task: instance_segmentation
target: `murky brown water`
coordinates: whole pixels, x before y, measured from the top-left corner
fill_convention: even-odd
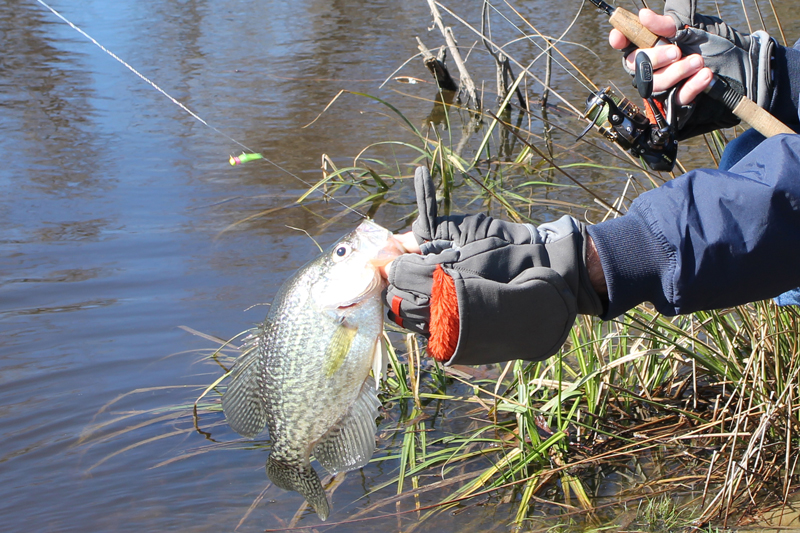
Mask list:
[[[157,464],[211,444],[183,422],[146,424],[142,411],[190,404],[198,394],[193,385],[207,385],[220,374],[198,362],[211,343],[177,328],[182,325],[226,339],[262,319],[265,308],[250,306],[269,301],[282,280],[316,252],[300,227],[325,244],[351,228],[358,218],[333,202],[291,206],[307,186],[264,162],[231,168],[226,159],[241,150],[229,137],[257,150],[308,182],[317,181],[323,152],[343,167],[370,142],[414,139],[385,107],[362,97],[346,95],[316,123],[305,129],[340,89],[367,92],[392,102],[420,127],[431,109],[432,85],[381,83],[416,52],[415,34],[433,47],[442,43],[439,34],[426,32],[431,20],[426,3],[382,0],[269,2],[246,0],[134,0],[53,2],[55,8],[225,134],[199,123],[33,0],[19,0],[0,4],[0,151],[0,480],[0,531],[213,531],[234,529],[266,484],[263,451],[226,446],[156,468]],[[565,50],[597,84],[628,82],[616,68],[617,55],[606,47],[603,17],[588,8],[569,35],[598,54],[566,45]],[[351,474],[335,494],[333,521],[341,520],[375,500],[363,495],[392,472],[387,462]],[[272,488],[239,528],[240,532],[285,526],[298,508],[300,497]],[[538,0],[515,6],[544,32],[557,36],[568,26],[577,7]],[[393,230],[405,227],[414,195],[405,181],[394,188],[389,202],[371,214]],[[489,527],[504,510],[479,506],[419,528]],[[379,147],[368,153],[397,165],[397,174],[409,175],[413,153],[401,147]],[[589,93],[556,65],[552,86],[578,104]],[[494,80],[493,68],[478,45],[469,57],[475,79]],[[359,529],[400,530],[417,519],[414,515],[364,523]],[[800,26],[791,1],[778,2],[788,36],[800,36]],[[599,172],[588,177],[611,196],[623,181]],[[498,17],[493,28],[496,41],[506,42],[519,34]],[[398,74],[428,80],[420,61],[413,61]],[[478,4],[457,7],[459,14],[478,25]],[[535,46],[520,42],[511,55],[534,57]],[[346,203],[357,203],[366,193],[353,190],[338,195]],[[275,211],[222,233],[231,224],[265,210]],[[213,435],[225,443],[237,440],[223,425]],[[472,46],[475,37],[457,28],[463,46]],[[686,152],[701,162],[706,155],[697,145]],[[299,525],[317,524],[316,516],[307,513]],[[588,203],[589,199],[570,192],[572,200]],[[127,414],[127,421],[102,426]],[[536,217],[554,216],[542,208]],[[565,125],[579,127],[565,114]]]

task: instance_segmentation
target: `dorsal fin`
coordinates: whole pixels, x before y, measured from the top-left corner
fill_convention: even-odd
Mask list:
[[[222,407],[228,424],[239,434],[245,437],[253,438],[263,431],[267,422],[267,413],[264,401],[261,383],[264,363],[259,346],[259,334],[246,344],[245,352],[239,357],[231,371],[228,387],[222,398]]]
[[[356,400],[344,416],[317,444],[314,449],[314,456],[329,473],[334,474],[360,468],[368,463],[375,449],[375,435],[377,428],[375,421],[381,404],[377,397],[373,378],[371,376],[366,379]]]

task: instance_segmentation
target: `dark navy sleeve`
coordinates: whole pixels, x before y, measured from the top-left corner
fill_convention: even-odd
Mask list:
[[[587,228],[598,250],[609,292],[609,305],[602,318],[611,319],[642,302],[649,301],[662,313],[672,315],[729,307],[776,296],[785,291],[800,286],[800,135],[782,135],[766,140],[727,172],[716,170],[694,170],[638,197],[624,216]]]
[[[768,110],[785,124],[796,127],[800,122],[798,115],[800,92],[800,41],[798,41],[793,48],[787,48],[779,45],[775,46],[773,62],[774,83],[775,87]]]

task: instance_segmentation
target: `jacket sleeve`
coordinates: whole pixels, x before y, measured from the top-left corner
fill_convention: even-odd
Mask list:
[[[774,91],[768,110],[780,120],[795,129],[800,122],[798,115],[800,91],[800,39],[792,49],[778,45],[775,46],[773,61]]]
[[[596,245],[606,279],[610,303],[602,316],[606,319],[613,318],[642,302],[649,301],[662,313],[670,315],[729,307],[774,296],[800,285],[800,135],[780,135],[765,141],[727,172],[716,170],[697,170],[689,172],[637,198],[626,215],[589,227],[588,231]]]

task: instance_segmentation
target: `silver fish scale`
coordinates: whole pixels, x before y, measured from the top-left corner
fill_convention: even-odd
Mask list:
[[[322,264],[318,268],[307,268],[308,275],[298,276],[274,301],[268,317],[271,327],[266,328],[260,347],[265,362],[263,382],[273,457],[287,464],[307,465],[312,448],[344,415],[356,399],[368,374],[376,342],[382,330],[382,304],[379,290],[356,306],[331,312],[316,310],[310,300],[308,287],[314,282],[318,272],[326,270]],[[325,376],[324,365],[330,340],[342,325],[358,328],[346,358],[332,378]]]
[[[282,286],[260,331],[231,371],[231,380],[222,400],[225,416],[233,429],[245,437],[255,437],[268,425],[273,448],[266,464],[267,475],[279,487],[300,492],[323,521],[330,515],[330,505],[317,473],[309,463],[311,453],[331,474],[363,467],[374,452],[378,400],[373,379],[369,377],[373,356],[382,331],[382,283],[370,261],[380,256],[390,241],[391,232],[370,221],[364,221],[330,249],[302,268]]]

